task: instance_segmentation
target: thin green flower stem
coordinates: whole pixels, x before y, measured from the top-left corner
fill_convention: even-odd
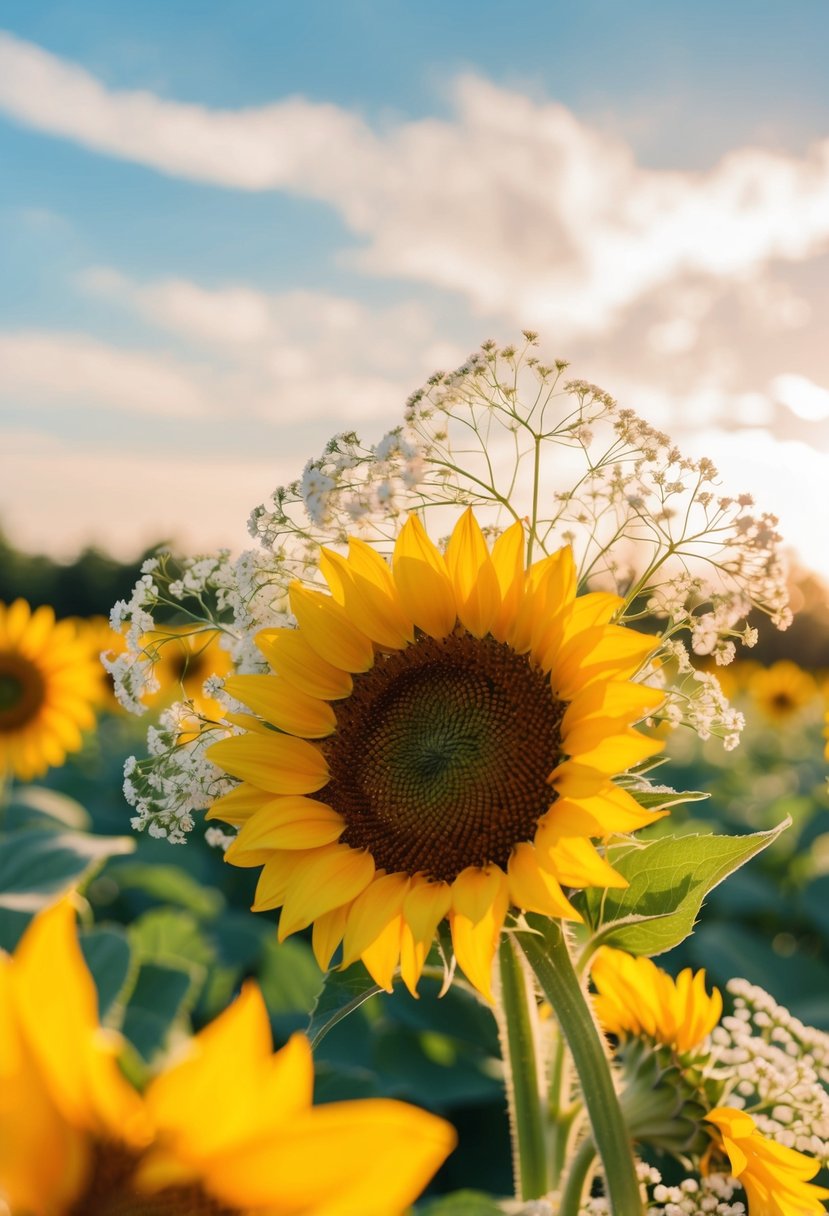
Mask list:
[[[630,1139],[614,1087],[603,1042],[574,967],[561,923],[535,914],[527,914],[527,922],[532,932],[517,930],[515,935],[557,1017],[577,1070],[595,1144],[602,1162],[607,1192],[613,1216],[640,1216],[643,1211]]]
[[[509,935],[502,935],[498,955],[499,991],[496,997],[496,1013],[501,1041],[512,1140],[516,1199],[529,1200],[541,1197],[548,1189],[544,1110],[537,1057],[537,1040],[528,998],[528,976],[521,958]]]
[[[570,1164],[560,1202],[559,1216],[579,1216],[584,1192],[596,1154],[596,1148],[590,1136],[583,1140]]]
[[[569,1102],[570,1080],[570,1063],[561,1029],[553,1022],[549,1028],[552,1044],[550,1056],[548,1095],[548,1152],[550,1185],[553,1190],[558,1188],[563,1172],[573,1127],[582,1109],[580,1103]]]

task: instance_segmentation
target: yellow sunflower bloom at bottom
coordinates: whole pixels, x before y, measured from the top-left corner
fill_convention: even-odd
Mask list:
[[[19,599],[9,605],[0,603],[0,783],[11,774],[27,782],[39,777],[50,767],[63,764],[67,754],[79,750],[82,745],[82,731],[95,725],[93,706],[100,698],[100,666],[93,659],[71,620],[56,622],[52,607],[42,605],[33,611],[25,600]]]
[[[257,987],[248,985],[235,1003],[187,1045],[183,1057],[153,1081],[143,1096],[134,1091],[117,1068],[118,1037],[98,1026],[96,991],[77,944],[72,907],[65,901],[34,919],[13,957],[0,954],[0,1200],[13,1216],[396,1216],[414,1200],[455,1145],[454,1129],[437,1117],[393,1100],[366,1100],[312,1107],[313,1072],[309,1044],[300,1034],[274,1055],[267,1013]]]
[[[390,991],[396,967],[414,993],[436,929],[447,918],[457,961],[473,985],[490,998],[492,960],[509,907],[579,920],[562,887],[626,886],[592,842],[637,829],[657,818],[612,780],[663,747],[632,728],[660,704],[664,694],[631,679],[658,644],[655,639],[611,623],[623,601],[605,592],[577,596],[577,575],[569,546],[525,568],[526,533],[518,522],[488,546],[470,510],[453,531],[444,555],[412,516],[401,530],[390,564],[360,539],[350,539],[347,556],[324,549],[320,566],[330,593],[293,583],[289,597],[297,628],[265,629],[256,639],[274,674],[231,676],[225,688],[259,717],[244,720],[245,732],[212,745],[207,756],[242,784],[215,803],[208,814],[241,828],[225,857],[234,865],[262,867],[254,909],[281,908],[280,938],[312,925],[315,954],[324,969],[342,942],[344,966],[360,958],[378,984]]]
[[[812,1158],[769,1139],[761,1134],[751,1116],[742,1110],[719,1106],[707,1115],[706,1119],[716,1127],[733,1174],[744,1188],[749,1202],[749,1216],[816,1216],[825,1212],[824,1200],[829,1198],[829,1190],[811,1183],[811,1179],[819,1172],[820,1164]]]

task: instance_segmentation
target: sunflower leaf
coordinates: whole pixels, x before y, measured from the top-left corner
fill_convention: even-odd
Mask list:
[[[337,1023],[361,1006],[368,999],[382,990],[362,968],[351,967],[345,972],[332,971],[327,974],[312,1009],[306,1032],[314,1049]]]
[[[710,797],[710,793],[703,791],[677,791],[665,786],[644,789],[628,788],[627,792],[644,808],[652,811],[665,810],[679,805],[706,800]]]
[[[623,889],[587,889],[577,897],[578,905],[594,933],[584,948],[586,957],[601,945],[612,945],[638,955],[657,955],[673,948],[690,935],[705,896],[729,875],[775,841],[792,820],[787,819],[774,829],[742,836],[696,835],[664,837],[638,845],[627,844],[608,850],[609,860],[630,885]]]
[[[18,934],[25,927],[26,919],[40,910],[65,891],[87,879],[110,857],[134,851],[135,843],[131,838],[94,836],[81,833],[31,829],[0,834],[0,911],[12,914],[9,925],[14,921]],[[0,947],[13,948],[15,941],[0,940]]]

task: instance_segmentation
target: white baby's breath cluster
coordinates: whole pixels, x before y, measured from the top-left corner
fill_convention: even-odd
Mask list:
[[[204,755],[207,746],[230,733],[230,728],[199,723],[190,704],[183,702],[172,705],[161,714],[158,725],[150,728],[147,737],[148,755],[143,760],[129,756],[124,769],[124,795],[135,812],[131,820],[132,828],[176,844],[184,843],[194,824],[193,814],[206,809],[218,797],[232,788],[233,782]]]
[[[773,518],[754,513],[750,498],[719,495],[716,470],[710,460],[689,460],[662,434],[593,384],[564,378],[566,362],[543,363],[536,352],[537,336],[527,330],[520,348],[487,342],[456,371],[437,373],[407,401],[402,421],[372,446],[352,431],[336,434],[293,484],[280,487],[250,517],[249,528],[261,547],[234,558],[226,551],[176,562],[165,553],[147,563],[130,600],[115,605],[111,624],[125,636],[125,650],[107,660],[121,704],[134,713],[144,712],[146,695],[158,688],[153,669],[164,641],[158,625],[174,623],[179,646],[182,628],[217,631],[237,673],[266,671],[255,637],[262,628],[292,624],[287,593],[293,579],[318,583],[320,546],[342,547],[353,533],[388,554],[408,513],[421,512],[435,537],[450,532],[460,507],[472,506],[490,536],[521,519],[527,528],[529,561],[572,543],[583,585],[614,590],[623,599],[617,620],[660,633],[660,657],[679,659],[680,684],[669,686],[655,663],[650,678],[667,688],[661,718],[671,725],[688,724],[704,738],[714,735],[735,746],[742,723],[711,674],[698,672],[677,635],[684,632],[694,653],[727,664],[737,644],[752,645],[757,633],[745,622],[749,612],[765,614],[781,628],[789,622],[785,585]],[[197,743],[185,732],[174,751],[154,748],[142,765],[160,774],[152,787],[130,792],[139,824],[157,832],[186,831],[197,803],[184,815],[178,772],[187,772]],[[232,709],[215,681],[209,694]]]
[[[829,1035],[817,1029],[806,1026],[762,989],[736,978],[727,985],[734,999],[734,1014],[724,1017],[712,1035],[717,1069],[727,1081],[728,1089],[724,1104],[745,1109],[753,1117],[763,1135],[820,1161],[824,1167],[829,1163]]]

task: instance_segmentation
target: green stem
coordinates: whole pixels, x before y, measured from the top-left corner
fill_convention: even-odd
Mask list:
[[[499,947],[499,998],[496,1002],[496,1016],[499,1025],[512,1139],[516,1198],[530,1201],[543,1195],[548,1191],[546,1151],[542,1097],[537,1057],[537,1035],[527,991],[529,977],[518,953],[509,936],[503,934]]]
[[[562,1193],[559,1211],[559,1216],[579,1216],[583,1196],[589,1173],[596,1155],[596,1150],[592,1139],[588,1136],[580,1145],[571,1163]]]
[[[526,919],[532,932],[517,930],[515,935],[558,1019],[578,1073],[585,1104],[592,1128],[592,1137],[602,1162],[606,1188],[613,1216],[639,1216],[643,1212],[631,1143],[613,1083],[604,1044],[574,968],[561,923],[529,913]]]

